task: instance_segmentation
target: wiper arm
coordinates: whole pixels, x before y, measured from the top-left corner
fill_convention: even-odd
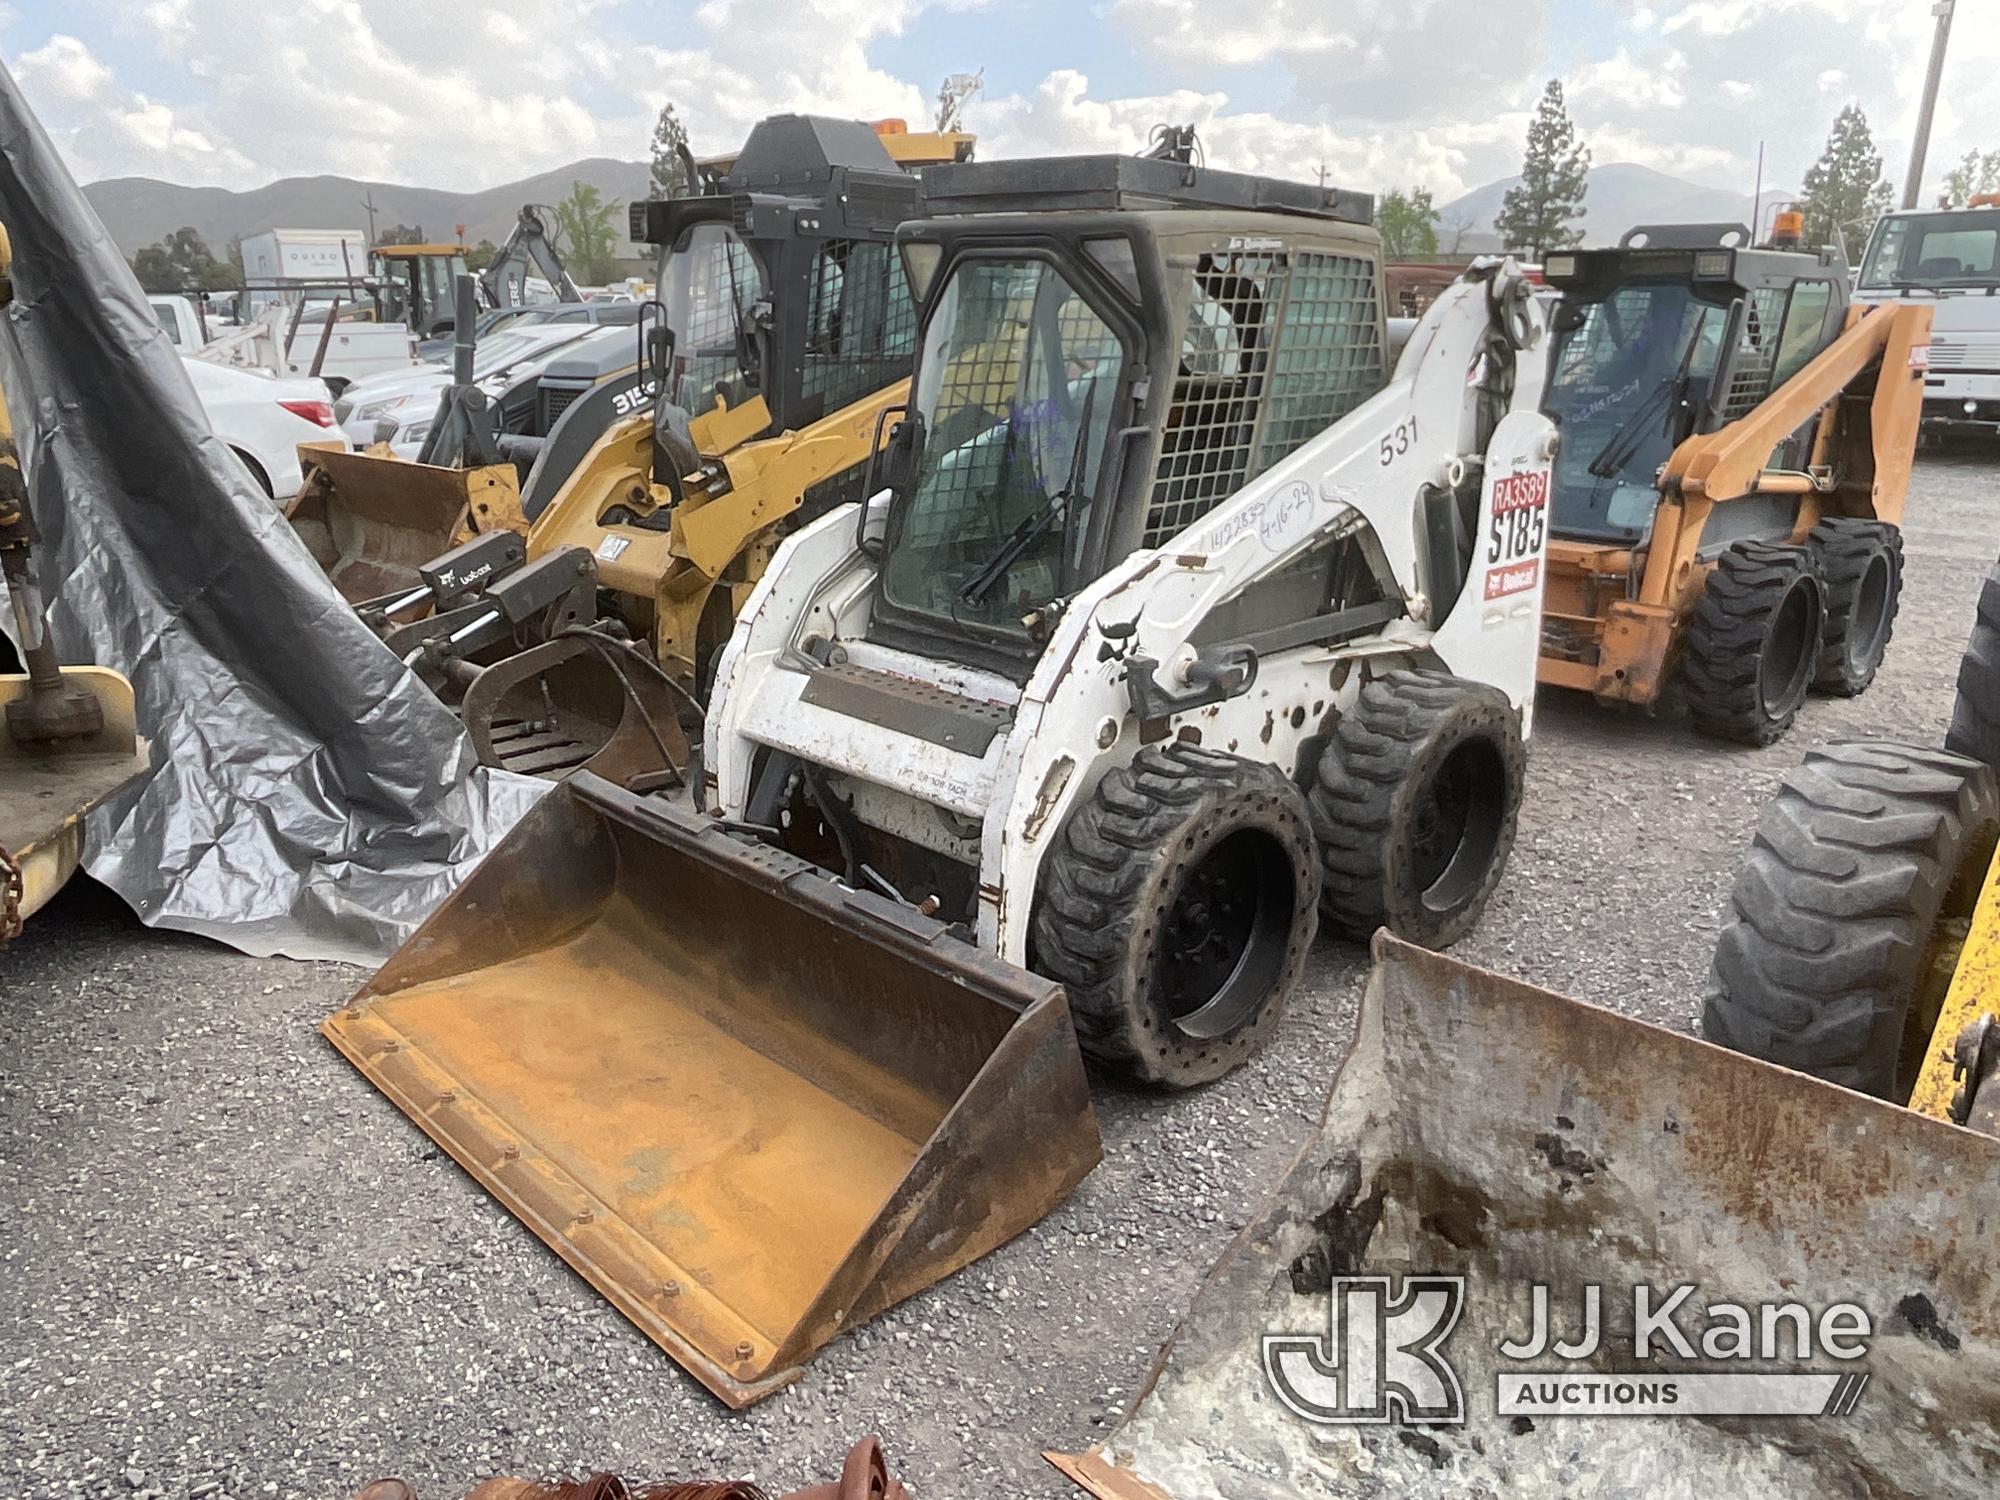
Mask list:
[[[1637,450],[1645,421],[1661,396],[1684,391],[1693,355],[1700,342],[1708,320],[1705,313],[1692,331],[1673,375],[1645,398],[1587,465],[1587,471],[1599,479],[1611,479],[1621,470]]]
[[[1094,374],[1084,395],[1077,439],[1072,451],[1066,483],[1019,523],[997,551],[960,590],[960,598],[966,605],[980,605],[1027,550],[1065,516],[1069,502],[1083,487],[1096,379]]]

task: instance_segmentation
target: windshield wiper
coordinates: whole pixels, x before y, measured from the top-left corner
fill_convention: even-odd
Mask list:
[[[1708,320],[1704,315],[1693,330],[1673,375],[1664,380],[1620,426],[1587,465],[1587,472],[1600,479],[1614,478],[1636,452],[1643,435],[1644,427],[1661,395],[1669,396],[1668,407],[1673,406],[1675,393],[1684,391],[1691,360]]]
[[[1065,483],[1016,526],[1002,545],[960,591],[960,600],[968,606],[979,606],[1033,544],[1065,518],[1068,504],[1083,487],[1096,379],[1094,374],[1084,394],[1076,443],[1072,453]]]

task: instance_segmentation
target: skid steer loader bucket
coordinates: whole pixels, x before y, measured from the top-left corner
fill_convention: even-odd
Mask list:
[[[365,1075],[657,1343],[734,1408],[783,1386],[828,1339],[960,1268],[1043,1218],[1099,1160],[1100,1142],[1061,988],[985,956],[903,905],[837,885],[802,861],[584,772],[549,794],[323,1031]]]
[[[382,452],[349,452],[313,444],[301,444],[298,449],[304,478],[299,492],[285,514],[342,595],[352,603],[408,592],[419,585],[417,569],[450,548],[460,536],[502,527],[523,532],[518,473],[511,463],[464,469],[420,464]]]
[[[1343,1496],[1920,1497],[1992,1495],[2000,1468],[2000,1291],[1990,1252],[2000,1215],[2000,1142],[1379,936],[1356,1035],[1318,1132],[1203,1286],[1128,1417],[1100,1449],[1051,1459],[1104,1500],[1201,1500]],[[1384,1302],[1412,1289],[1394,1278],[1426,1273],[1464,1280],[1457,1318],[1417,1308],[1388,1340],[1343,1279],[1341,1327],[1330,1325],[1335,1277],[1390,1276]],[[1810,1356],[1798,1359],[1795,1323],[1779,1320],[1780,1359],[1737,1359],[1734,1333],[1705,1345],[1723,1302],[1747,1309],[1761,1342],[1765,1307],[1796,1302],[1808,1309]],[[1588,1358],[1502,1356],[1503,1340],[1532,1340],[1533,1286],[1546,1286],[1554,1340],[1579,1340],[1587,1285],[1601,1287],[1601,1346]],[[1697,1358],[1634,1355],[1636,1286],[1650,1287],[1649,1311],[1692,1283],[1675,1317]],[[1826,1308],[1855,1303],[1870,1321],[1861,1358],[1833,1358],[1819,1336]],[[1743,1415],[1554,1415],[1565,1403],[1588,1403],[1582,1376],[1600,1377],[1605,1404],[1650,1399],[1658,1409]],[[1454,1376],[1463,1411],[1452,1420],[1449,1385],[1423,1364],[1382,1359],[1435,1334],[1431,1350]],[[1387,1380],[1424,1370],[1410,1392],[1438,1409],[1410,1423]],[[1803,1377],[1807,1384],[1724,1390],[1703,1382],[1716,1374]]]

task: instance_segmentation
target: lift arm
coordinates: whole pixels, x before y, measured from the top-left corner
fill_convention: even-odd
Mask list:
[[[488,267],[481,274],[481,283],[493,308],[505,308],[520,305],[524,300],[525,279],[531,269],[539,272],[556,290],[559,302],[582,302],[582,294],[550,243],[539,205],[529,204],[520,207],[515,227]]]

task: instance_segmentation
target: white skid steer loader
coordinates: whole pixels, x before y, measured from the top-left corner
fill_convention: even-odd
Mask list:
[[[1018,1234],[1067,1196],[1100,1155],[1081,1052],[1162,1086],[1197,1085],[1242,1061],[1295,986],[1320,915],[1357,937],[1385,924],[1423,944],[1449,944],[1475,921],[1510,852],[1534,680],[1553,428],[1539,413],[1542,321],[1510,263],[1477,266],[1426,314],[1392,375],[1385,350],[1378,241],[1365,197],[1157,160],[1088,158],[939,167],[924,177],[928,214],[898,236],[921,316],[912,398],[886,448],[886,496],[833,510],[782,543],[718,658],[694,809],[580,772],[551,794],[325,1029],[361,1070],[663,1347],[736,1406],[769,1394],[826,1341]]]
[[[1357,939],[1381,926],[1436,947],[1469,931],[1500,875],[1512,842],[1532,700],[1553,428],[1540,414],[1540,314],[1511,264],[1477,266],[1424,316],[1391,378],[1385,368],[1373,232],[1268,194],[1258,212],[1220,212],[1202,183],[1131,184],[1131,162],[1102,159],[1022,168],[1005,162],[942,169],[925,185],[928,219],[899,234],[925,312],[912,402],[889,445],[888,483],[859,534],[849,512],[789,540],[742,614],[719,666],[707,727],[706,798],[714,815],[772,829],[795,851],[956,922],[986,951],[1064,982],[1086,1052],[1140,1080],[1176,1087],[1210,1081],[1242,1061],[1296,984],[1319,915]]]

